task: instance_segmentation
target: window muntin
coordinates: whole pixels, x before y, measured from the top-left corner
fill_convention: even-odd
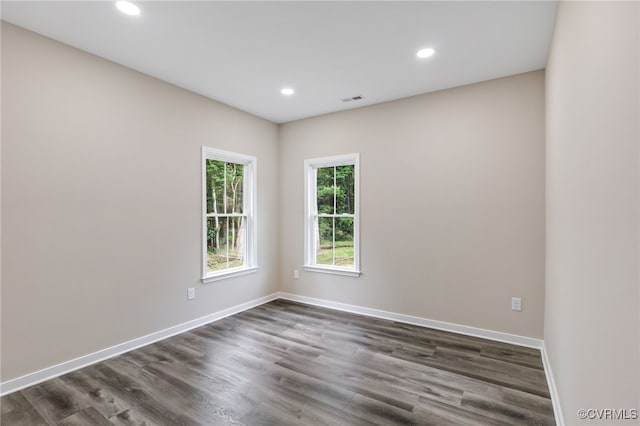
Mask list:
[[[203,147],[203,203],[204,207],[203,218],[203,282],[208,282],[228,276],[255,270],[255,215],[253,211],[255,203],[255,173],[256,161],[254,157]]]
[[[359,276],[358,193],[358,153],[350,155],[309,160],[305,161],[307,194],[306,198],[305,269]]]

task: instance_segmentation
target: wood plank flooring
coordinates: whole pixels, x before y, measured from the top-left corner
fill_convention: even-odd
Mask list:
[[[5,396],[0,400],[2,425],[120,425],[465,425],[554,425],[552,406],[539,352],[531,349],[281,300],[277,300],[168,339]]]

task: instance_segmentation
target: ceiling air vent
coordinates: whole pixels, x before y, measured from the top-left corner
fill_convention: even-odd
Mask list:
[[[361,95],[357,95],[352,97],[346,98],[341,99],[342,102],[346,102],[357,101],[364,99],[365,98]]]

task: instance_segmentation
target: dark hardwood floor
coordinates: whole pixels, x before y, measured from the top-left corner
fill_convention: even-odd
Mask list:
[[[554,425],[553,412],[539,351],[485,340],[281,300],[277,300],[216,322],[8,395],[1,399],[2,425],[229,425],[383,425],[410,424],[427,425]]]

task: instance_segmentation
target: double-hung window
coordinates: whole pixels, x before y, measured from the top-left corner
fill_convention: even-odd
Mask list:
[[[351,154],[339,156],[305,160],[305,270],[355,276],[360,275],[359,247],[359,154]]]
[[[203,230],[202,249],[202,281],[205,283],[228,277],[255,271],[257,267],[256,258],[256,159],[255,157],[204,147],[202,151]]]

